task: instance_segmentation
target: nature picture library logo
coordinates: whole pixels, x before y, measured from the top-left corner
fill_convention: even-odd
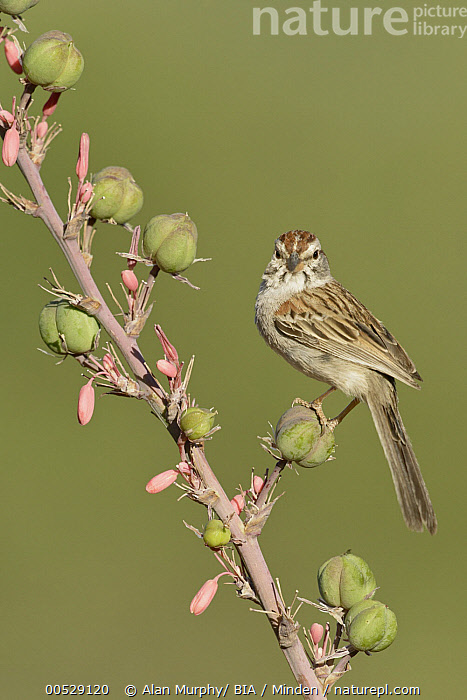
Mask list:
[[[368,0],[356,6],[358,0],[343,0],[337,5],[338,0],[314,0],[308,8],[293,6],[286,7],[286,2],[276,2],[274,6],[253,7],[252,27],[253,35],[270,36],[284,34],[289,36],[312,35],[319,37],[332,35],[343,36],[354,35],[371,36],[382,31],[393,36],[439,37],[463,39],[467,31],[467,6],[446,6],[442,4],[424,3],[413,6],[390,6],[383,0],[376,6],[363,6]]]

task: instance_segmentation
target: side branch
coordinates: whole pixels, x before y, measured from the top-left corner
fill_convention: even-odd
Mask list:
[[[151,393],[154,406],[161,413],[164,408],[163,398],[164,392],[151,372],[145,362],[142,354],[135,339],[126,335],[124,331],[108,307],[97,286],[83,258],[76,238],[64,238],[64,225],[51,200],[43,183],[38,169],[31,160],[24,146],[19,151],[17,162],[22,173],[29,185],[39,206],[35,215],[43,221],[60,247],[85,295],[98,301],[100,305],[95,315],[112,339],[124,355],[142,390]]]

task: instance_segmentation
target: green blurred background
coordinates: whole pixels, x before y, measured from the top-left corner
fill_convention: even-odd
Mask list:
[[[422,698],[460,697],[457,674],[449,672],[447,654],[463,657],[457,646],[462,620],[459,602],[464,585],[465,489],[462,406],[465,357],[465,324],[460,305],[465,276],[466,77],[464,41],[454,38],[394,37],[379,29],[371,36],[252,36],[252,3],[238,0],[80,1],[44,0],[25,15],[30,33],[27,43],[50,28],[71,32],[87,63],[77,89],[62,96],[56,116],[64,128],[44,163],[42,174],[60,214],[66,213],[67,177],[73,176],[80,132],[91,134],[91,171],[111,164],[128,166],[145,193],[145,206],[135,224],[156,214],[187,210],[200,229],[198,255],[214,259],[189,269],[188,277],[202,288],[197,292],[164,275],[156,281],[156,304],[141,345],[150,364],[162,355],[151,326],[158,321],[185,359],[197,355],[190,389],[201,405],[217,407],[222,428],[206,450],[220,480],[232,497],[238,484],[248,485],[252,466],[259,472],[272,465],[258,441],[297,395],[311,400],[325,388],[301,376],[267,348],[254,327],[254,299],[276,236],[291,228],[308,228],[320,236],[334,275],[380,317],[410,353],[425,381],[422,393],[400,386],[401,408],[439,518],[437,536],[410,534],[402,521],[387,466],[367,409],[358,407],[337,431],[337,460],[320,469],[286,473],[279,490],[286,490],[260,539],[268,562],[289,602],[296,588],[304,597],[317,598],[316,570],[324,560],[349,548],[369,562],[381,587],[377,596],[397,612],[400,633],[391,649],[370,658],[358,656],[341,685],[420,686]],[[2,699],[41,698],[47,683],[108,683],[114,697],[123,697],[124,685],[294,683],[265,620],[223,585],[208,611],[197,619],[188,613],[189,602],[200,585],[220,571],[214,558],[183,525],[182,518],[201,528],[206,513],[171,489],[155,497],[144,492],[147,480],[177,461],[176,448],[143,403],[101,397],[91,424],[80,428],[75,416],[81,369],[71,359],[59,366],[38,351],[37,317],[48,296],[37,287],[51,266],[64,285],[78,292],[59,250],[43,225],[2,205],[3,326],[2,369],[4,586]],[[122,265],[114,250],[127,250],[128,234],[120,228],[100,226],[94,246],[96,280],[118,287]],[[2,105],[8,108],[18,82],[3,62],[0,75]],[[18,172],[1,167],[1,181],[16,193],[30,194]],[[332,396],[325,407],[331,416],[345,405],[344,396]],[[302,626],[325,618],[307,608],[298,615]],[[34,114],[48,97],[38,89]],[[344,0],[333,0],[329,7],[348,7]]]

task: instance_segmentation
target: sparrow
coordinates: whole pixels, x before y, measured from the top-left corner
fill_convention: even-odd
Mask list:
[[[409,529],[420,532],[426,527],[432,535],[438,530],[436,516],[414,452],[398,408],[396,379],[418,390],[421,378],[414,364],[397,340],[367,308],[332,276],[327,258],[316,235],[308,231],[294,230],[282,234],[277,238],[273,255],[263,275],[255,306],[255,322],[260,333],[272,349],[305,375],[328,384],[332,388],[314,404],[320,406],[320,400],[336,388],[354,399],[338,418],[338,421],[360,402],[366,403],[370,411],[389,466],[404,519]]]

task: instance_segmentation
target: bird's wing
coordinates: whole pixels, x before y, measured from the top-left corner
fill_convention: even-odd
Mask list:
[[[410,358],[392,334],[349,292],[334,280],[325,285],[304,291],[292,297],[278,308],[275,315],[275,326],[280,333],[303,345],[321,350],[343,360],[358,364],[393,377],[413,387],[420,388],[415,380],[421,378]]]

